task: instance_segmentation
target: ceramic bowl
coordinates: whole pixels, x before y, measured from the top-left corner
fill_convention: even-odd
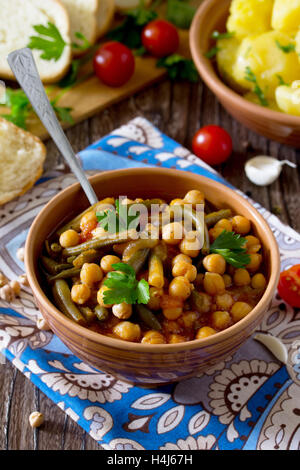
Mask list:
[[[278,282],[280,267],[278,247],[271,230],[263,218],[250,203],[231,189],[212,180],[187,172],[157,168],[138,168],[112,171],[98,174],[89,178],[100,200],[108,196],[126,195],[130,198],[140,197],[147,198],[159,197],[168,200],[178,197],[183,197],[188,190],[199,189],[204,192],[206,199],[219,208],[230,207],[234,213],[242,214],[251,220],[256,234],[262,242],[264,257],[269,280],[265,293],[257,305],[244,319],[227,329],[205,339],[176,344],[150,345],[123,341],[105,336],[78,325],[60,312],[46,295],[42,288],[38,260],[45,239],[60,225],[88,207],[88,202],[78,183],[62,191],[48,203],[33,222],[26,242],[25,253],[26,272],[38,307],[53,331],[69,348],[79,358],[98,369],[109,373],[123,380],[144,385],[155,385],[179,381],[197,375],[234,352],[250,336],[261,321],[270,304]]]
[[[271,110],[248,101],[241,96],[226,85],[219,76],[212,61],[205,57],[205,53],[210,49],[213,44],[211,38],[212,32],[216,30],[221,32],[226,31],[226,21],[228,17],[231,0],[205,0],[198,9],[193,20],[190,31],[190,46],[193,59],[200,75],[206,84],[212,91],[230,115],[250,129],[266,137],[294,147],[300,147],[300,117],[295,116]]]

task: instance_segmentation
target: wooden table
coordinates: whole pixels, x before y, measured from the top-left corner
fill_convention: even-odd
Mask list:
[[[152,122],[165,133],[185,146],[190,147],[192,137],[196,130],[206,124],[219,124],[228,130],[234,140],[234,153],[228,162],[218,169],[226,179],[270,210],[280,210],[279,218],[300,232],[300,206],[299,202],[300,186],[299,171],[285,167],[280,179],[268,188],[256,187],[247,180],[243,168],[247,157],[257,154],[271,155],[280,159],[288,159],[296,164],[297,158],[296,151],[265,139],[250,132],[231,118],[222,108],[208,89],[201,83],[194,85],[179,83],[171,84],[167,79],[159,84],[147,89],[67,131],[67,135],[76,151],[83,149],[89,144],[136,116],[143,116]],[[70,450],[101,449],[101,447],[50,400],[31,383],[27,378],[7,361],[5,365],[0,365],[0,449],[11,449]],[[33,430],[28,423],[28,415],[35,410],[40,410],[45,416],[46,422],[40,430]],[[59,154],[52,142],[47,142],[48,154],[46,169],[54,167],[59,161]]]

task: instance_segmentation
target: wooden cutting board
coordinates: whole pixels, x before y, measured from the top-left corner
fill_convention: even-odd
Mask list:
[[[87,118],[100,112],[111,105],[121,100],[162,79],[166,74],[165,68],[156,68],[157,59],[150,57],[136,57],[136,63],[134,75],[124,86],[117,88],[108,87],[99,80],[96,76],[92,74],[92,62],[85,65],[81,71],[81,76],[92,75],[62,95],[57,104],[62,107],[68,107],[72,108],[71,114],[73,119],[73,124],[62,123],[63,128],[67,128]],[[28,130],[43,140],[49,137],[48,133],[38,118],[35,115],[28,123]],[[189,46],[189,31],[179,30],[180,38],[180,47],[178,53],[186,57],[190,57]],[[51,97],[54,96],[62,90],[54,85],[51,89]],[[200,4],[202,0],[195,0],[190,3],[196,6]]]

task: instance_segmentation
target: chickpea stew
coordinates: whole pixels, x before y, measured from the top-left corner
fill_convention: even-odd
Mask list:
[[[205,338],[228,328],[249,314],[262,297],[267,285],[260,240],[254,235],[250,221],[243,216],[232,214],[231,209],[211,210],[201,191],[192,189],[181,199],[175,199],[168,203],[160,199],[141,199],[131,200],[124,197],[117,199],[108,197],[91,207],[59,229],[46,240],[39,260],[47,293],[61,312],[79,324],[99,333],[122,340],[149,344],[170,344]]]

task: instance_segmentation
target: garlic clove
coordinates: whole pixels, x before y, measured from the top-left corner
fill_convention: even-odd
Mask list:
[[[282,170],[282,166],[286,164],[293,168],[297,168],[297,165],[287,160],[280,161],[272,157],[266,156],[257,156],[247,161],[245,165],[245,171],[246,175],[251,182],[259,186],[266,186],[272,184],[279,177]]]

